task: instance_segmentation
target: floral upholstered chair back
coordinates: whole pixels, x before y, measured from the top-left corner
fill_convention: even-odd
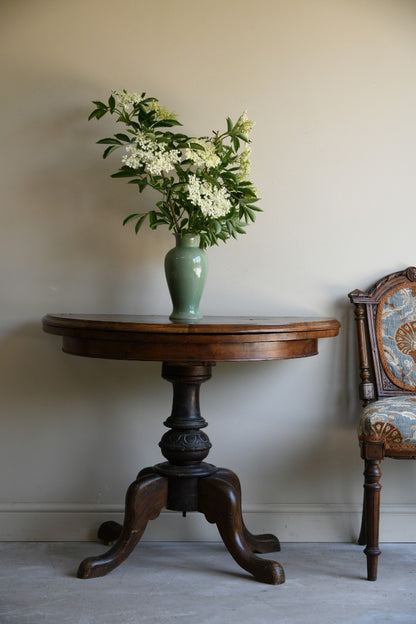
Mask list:
[[[398,388],[412,392],[416,392],[416,281],[408,284],[398,284],[383,295],[378,306],[376,317],[376,336],[378,349],[383,369],[389,380]]]
[[[350,299],[355,305],[355,311],[359,341],[361,377],[361,397],[364,403],[384,397],[416,393],[416,267],[410,267],[406,270],[390,274],[380,280],[367,293],[357,289],[349,294]]]

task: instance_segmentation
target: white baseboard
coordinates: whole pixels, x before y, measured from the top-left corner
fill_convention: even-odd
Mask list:
[[[246,525],[252,533],[274,533],[283,542],[353,542],[357,540],[360,523],[360,506],[341,504],[276,504],[246,506],[243,513]],[[2,504],[0,508],[0,541],[87,541],[96,539],[97,527],[106,520],[123,521],[123,507],[119,505],[106,506],[102,505],[26,504],[10,505]],[[188,513],[185,519],[180,512],[163,511],[157,520],[149,522],[142,541],[219,541],[220,537],[215,526],[208,523],[201,513]],[[384,505],[381,512],[380,541],[389,542],[416,542],[416,505]]]

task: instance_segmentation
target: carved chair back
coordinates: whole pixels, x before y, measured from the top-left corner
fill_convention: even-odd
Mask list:
[[[403,271],[392,273],[381,279],[367,292],[356,290],[348,295],[355,307],[359,348],[361,381],[360,386],[360,396],[364,403],[385,397],[416,394],[416,267],[410,267]]]

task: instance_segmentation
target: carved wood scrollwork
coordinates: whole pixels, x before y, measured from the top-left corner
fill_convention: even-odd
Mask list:
[[[406,271],[406,276],[409,281],[411,281],[415,282],[416,280],[416,267],[409,267]]]

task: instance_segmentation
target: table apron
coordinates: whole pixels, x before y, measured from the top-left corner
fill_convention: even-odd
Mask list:
[[[306,337],[294,340],[289,334],[282,339],[281,333],[272,338],[268,333],[266,340],[264,336],[255,337],[251,335],[235,336],[222,336],[218,342],[212,341],[212,334],[206,341],[203,336],[185,336],[164,336],[162,341],[159,334],[158,340],[149,340],[149,335],[143,336],[143,340],[127,340],[109,340],[85,338],[69,336],[63,336],[63,349],[65,353],[81,356],[97,358],[141,361],[212,362],[254,361],[288,359],[312,356],[318,353],[317,343],[319,339]]]

